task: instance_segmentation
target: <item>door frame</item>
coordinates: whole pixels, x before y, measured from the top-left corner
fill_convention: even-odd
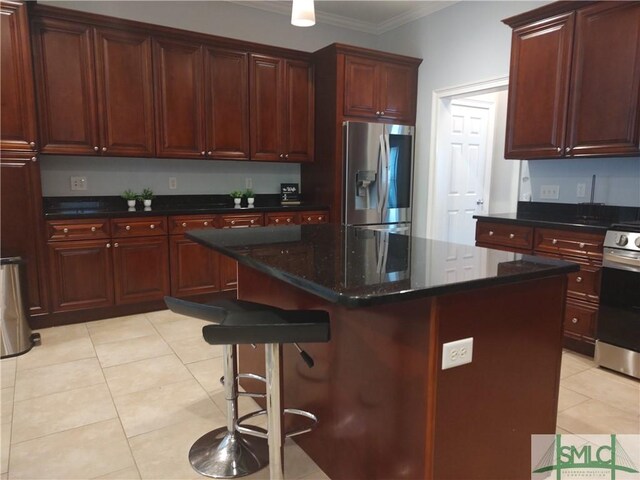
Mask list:
[[[436,184],[438,141],[441,134],[441,119],[444,112],[445,101],[461,98],[497,92],[508,87],[509,76],[503,76],[483,81],[440,89],[432,91],[432,105],[430,147],[428,173],[429,177],[427,199],[427,238],[434,238],[436,223],[435,219],[436,203]],[[493,127],[492,129],[491,141],[487,143],[487,147],[493,146]],[[488,209],[489,201],[487,197],[484,201]],[[487,155],[487,161],[490,167],[491,159]],[[490,125],[495,124],[494,119],[490,119]]]

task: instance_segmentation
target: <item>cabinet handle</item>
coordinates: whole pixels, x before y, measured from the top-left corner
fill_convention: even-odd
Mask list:
[[[580,242],[579,245],[579,246],[581,249],[585,248],[585,244],[584,242]]]
[[[91,227],[91,232],[95,232],[96,231],[96,227],[94,226]]]
[[[209,226],[209,222],[204,222],[204,226],[207,227]]]
[[[324,220],[323,219],[323,216],[319,216],[318,219],[320,221]]]
[[[103,146],[102,148],[102,152],[106,152],[107,151],[107,147]]]
[[[63,233],[67,234],[69,231],[69,229],[68,228],[64,228],[63,231]]]
[[[380,111],[376,111],[376,115],[380,116],[378,115],[380,115]]]
[[[233,219],[230,223],[233,225],[235,225],[236,221],[234,220]]]
[[[209,156],[213,155],[212,154],[212,151],[208,151],[207,154]]]
[[[556,240],[558,239],[552,239],[552,244],[555,245],[556,245],[558,241]]]
[[[111,244],[109,243],[107,243],[106,246],[107,250],[109,248],[111,248]]]
[[[577,317],[573,317],[571,321],[572,321],[573,324],[577,324],[579,320]]]
[[[291,218],[287,218],[287,223],[290,223],[291,222]]]
[[[280,220],[279,219],[275,219],[275,223],[279,223]]]
[[[181,227],[186,227],[187,225],[186,221],[185,223],[184,221],[181,225],[183,226]]]
[[[493,236],[494,235],[494,231],[489,231],[489,236]]]
[[[570,147],[566,147],[565,150],[566,153],[570,153],[571,149]]]
[[[99,147],[98,146],[94,146],[94,151],[98,152],[99,151]]]
[[[126,225],[125,227],[125,231],[126,229],[127,231],[131,230],[131,226],[130,225]]]
[[[155,229],[155,224],[150,224],[150,229]]]
[[[386,114],[385,113],[384,111],[380,111],[382,112],[380,113],[382,116]]]
[[[515,238],[515,234],[511,233],[510,235],[509,233],[509,238],[511,239]]]
[[[581,283],[583,279],[581,279],[583,278],[579,276],[576,278],[576,282],[579,283]]]
[[[35,156],[34,155],[31,159],[32,162],[36,162],[37,161],[37,157]]]
[[[306,220],[311,221],[312,219],[312,217],[308,217],[308,219]]]
[[[279,157],[280,158],[284,158],[284,154],[280,154]]]
[[[285,159],[288,159],[289,158],[289,154],[285,154]]]
[[[119,243],[115,242],[117,243],[114,243],[114,247],[117,248],[119,247]]]
[[[559,153],[563,150],[562,149],[561,147],[557,147],[557,153]]]
[[[202,151],[200,152],[201,156],[205,156],[206,152],[204,151]]]
[[[29,146],[32,148],[35,148],[36,145],[35,142],[31,141],[33,142],[29,142]]]
[[[250,222],[252,224],[256,223],[254,222],[256,221],[252,219]]]

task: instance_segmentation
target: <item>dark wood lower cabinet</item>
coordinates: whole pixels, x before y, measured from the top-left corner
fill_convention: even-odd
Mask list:
[[[170,240],[171,294],[178,297],[212,293],[220,290],[219,274],[220,262],[220,255],[212,250],[198,244],[182,236],[172,236]]]
[[[224,291],[231,290],[235,290],[237,287],[237,262],[231,258],[224,256],[220,256],[220,265],[219,269],[220,275],[220,290]]]
[[[114,300],[113,277],[110,244],[108,240],[91,240],[87,241],[73,241],[49,242],[49,260],[51,272],[52,311],[57,312],[113,306]]]

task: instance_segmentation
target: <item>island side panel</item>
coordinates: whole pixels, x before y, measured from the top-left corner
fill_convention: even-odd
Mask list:
[[[285,406],[307,409],[319,416],[319,426],[314,432],[295,438],[297,442],[332,479],[354,480],[358,479],[425,478],[425,471],[431,471],[425,464],[428,404],[427,391],[430,378],[426,373],[430,355],[435,356],[429,337],[431,300],[425,299],[357,309],[346,309],[239,264],[239,298],[290,309],[319,308],[331,312],[332,339],[328,344],[307,344],[302,346],[314,357],[316,365],[311,370],[305,365],[292,345],[283,346]],[[240,372],[264,373],[263,349],[245,346],[240,348]],[[244,384],[255,390],[254,385]]]
[[[433,479],[510,479],[530,477],[530,434],[555,434],[562,349],[562,333],[566,285],[565,275],[545,279],[439,297],[435,303],[439,344],[470,337],[474,338],[472,363],[447,370],[438,369],[436,412],[435,453]]]

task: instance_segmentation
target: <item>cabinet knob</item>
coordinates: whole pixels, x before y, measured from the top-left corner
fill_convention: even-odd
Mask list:
[[[557,153],[559,153],[563,150],[562,149],[561,147],[557,147]]]
[[[64,228],[63,231],[66,235],[69,231],[69,230],[68,228]]]
[[[291,218],[287,218],[287,223],[290,223],[291,222]]]
[[[184,221],[181,225],[183,226],[181,227],[186,227],[187,225],[186,221],[185,223]]]
[[[252,224],[256,223],[255,222],[255,220],[253,219],[249,222]]]
[[[582,277],[578,276],[576,279],[577,284],[578,283],[581,283],[583,281]]]
[[[103,146],[102,148],[102,152],[106,152],[107,151],[107,147]]]
[[[126,225],[125,227],[125,231],[126,229],[127,231],[131,230],[131,226],[130,225]]]
[[[380,111],[376,111],[376,115],[380,116],[378,115],[380,115]]]
[[[312,217],[308,217],[308,219],[306,220],[311,221],[312,219]]]
[[[31,157],[31,161],[34,162],[38,161],[37,160],[37,158],[38,157],[35,156]]]
[[[91,227],[91,232],[95,232],[96,231],[96,227],[94,226]]]
[[[552,239],[552,244],[555,245],[556,245],[558,241],[556,240],[558,239]]]
[[[585,248],[585,244],[584,242],[580,242],[579,245],[579,246],[581,249]]]
[[[324,220],[323,219],[323,216],[319,216],[318,219],[320,221]]]
[[[571,149],[570,147],[566,147],[565,150],[566,153],[568,153],[572,150]]]
[[[284,154],[280,154],[279,157],[280,158],[284,158]]]
[[[277,218],[275,219],[275,223],[279,223],[280,220]]]
[[[494,231],[489,231],[489,236],[493,236],[494,235]]]
[[[99,147],[98,146],[94,146],[93,148],[95,152],[96,150],[96,152],[99,151]]]
[[[209,222],[208,221],[204,221],[203,224],[204,226],[208,226],[209,224]]]
[[[285,159],[288,159],[289,158],[289,154],[285,154]]]
[[[35,148],[36,145],[35,142],[31,141],[33,142],[29,142],[29,146],[32,148]]]
[[[230,223],[233,225],[235,225],[236,221],[234,220],[233,219]]]
[[[577,317],[573,317],[571,321],[572,321],[573,324],[577,324],[579,320]]]
[[[202,151],[200,152],[201,156],[205,156],[206,152],[204,151]]]
[[[119,243],[115,242],[117,243],[114,243],[114,247],[117,248],[119,247]]]
[[[155,229],[155,224],[150,224],[150,229]]]
[[[511,233],[510,235],[509,233],[509,238],[511,239],[515,238],[515,234]]]
[[[106,246],[106,248],[111,248],[111,244],[109,243],[107,243]]]
[[[383,111],[380,112],[381,115],[385,115],[385,112]]]
[[[212,151],[208,151],[207,154],[209,156],[213,155],[212,154]]]

